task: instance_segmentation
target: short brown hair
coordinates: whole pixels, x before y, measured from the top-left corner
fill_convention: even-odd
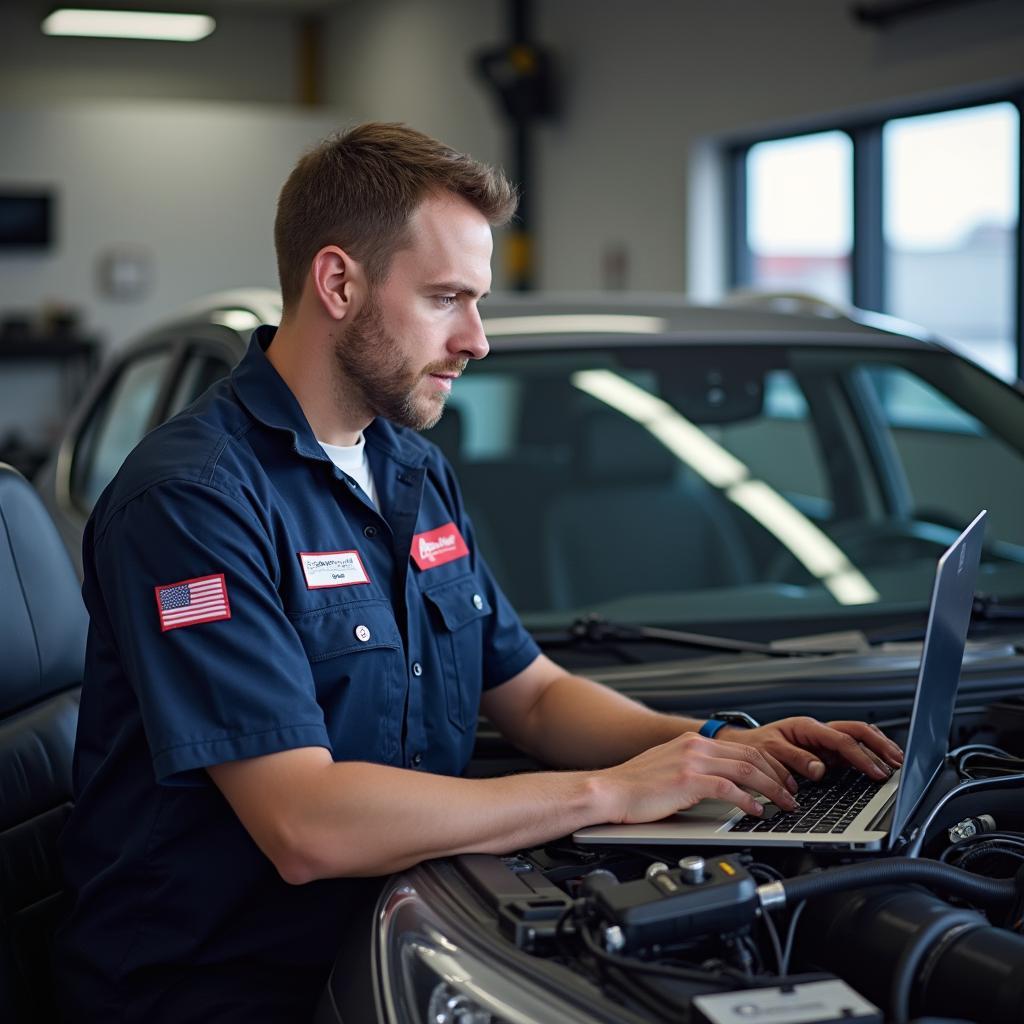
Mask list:
[[[496,227],[508,222],[516,210],[517,194],[503,173],[400,123],[367,123],[329,137],[302,157],[281,189],[275,222],[275,243],[284,309],[298,303],[313,256],[326,245],[339,245],[363,265],[372,284],[384,280],[394,253],[408,243],[408,220],[427,193],[448,191],[468,201]]]

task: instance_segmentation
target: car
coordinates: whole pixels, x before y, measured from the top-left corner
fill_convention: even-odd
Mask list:
[[[963,756],[990,749],[1024,755],[1024,628],[1024,390],[999,380],[918,327],[797,296],[744,296],[702,306],[664,296],[495,296],[480,306],[493,352],[457,381],[442,421],[429,432],[457,471],[480,549],[542,648],[559,662],[657,708],[700,717],[733,706],[766,720],[799,714],[870,721],[900,739],[908,724],[936,560],[982,507],[989,512],[972,627],[960,684],[953,739]],[[894,1019],[927,1014],[985,1021],[1019,1013],[1024,952],[1019,909],[978,914],[907,887],[876,891],[866,882],[826,913],[815,903],[787,918],[788,936],[774,933],[769,915],[734,916],[724,904],[703,918],[685,900],[665,911],[662,899],[694,865],[692,849],[582,847],[567,839],[505,857],[470,855],[429,862],[385,881],[370,931],[347,934],[317,1020],[505,1024],[587,1021],[726,1020],[715,993],[743,991],[742,1015],[780,1014],[787,984],[816,995],[841,1015],[866,1016],[865,999]],[[86,517],[100,492],[143,433],[185,406],[241,358],[250,329],[281,314],[277,293],[259,290],[214,296],[129,345],[111,361],[72,418],[66,436],[36,483],[76,560]],[[914,822],[916,850],[1007,877],[1024,855],[1011,838],[987,860],[964,853],[984,813],[1006,834],[1024,829],[1024,800],[1003,757],[1005,780],[928,821],[924,809]],[[802,850],[705,860],[727,902],[743,903],[732,874],[769,884],[843,860]],[[603,885],[674,922],[659,941],[633,943],[596,911]],[[471,775],[495,775],[538,767],[481,721]],[[990,953],[985,970],[1004,973],[982,998],[975,949],[953,942],[967,928]],[[946,831],[963,821],[961,846]]]

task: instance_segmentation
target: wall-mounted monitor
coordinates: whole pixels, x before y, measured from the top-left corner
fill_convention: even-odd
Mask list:
[[[48,191],[12,190],[0,187],[0,251],[16,249],[49,249],[53,244],[53,218],[54,196]]]

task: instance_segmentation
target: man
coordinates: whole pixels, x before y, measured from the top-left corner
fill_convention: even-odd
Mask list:
[[[490,289],[491,228],[513,215],[515,196],[501,174],[400,125],[366,125],[329,140],[303,158],[282,189],[274,231],[285,307],[280,328],[260,327],[239,367],[188,410],[143,439],[99,501],[86,531],[84,595],[92,618],[75,765],[76,806],[62,843],[74,908],[57,948],[69,1017],[75,1020],[294,1021],[309,1017],[366,876],[382,876],[427,858],[467,851],[505,852],[561,836],[589,823],[655,820],[707,797],[726,798],[757,814],[753,790],[790,809],[795,773],[820,775],[822,757],[841,756],[879,779],[902,759],[898,747],[864,724],[791,719],[753,730],[721,729],[713,739],[698,734],[702,722],[655,713],[593,682],[564,673],[537,649],[479,556],[452,471],[436,448],[414,433],[437,422],[456,377],[488,351],[477,305]],[[480,780],[463,779],[480,708],[515,745],[562,771]]]

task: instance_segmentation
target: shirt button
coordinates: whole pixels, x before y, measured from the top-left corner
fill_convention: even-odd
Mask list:
[[[411,759],[411,763],[413,767],[419,767],[421,764],[424,756],[420,753],[415,753]]]
[[[481,610],[483,607],[483,600],[480,594],[474,594],[472,598],[472,602],[474,606],[477,610]]]
[[[411,669],[414,676],[419,677],[422,675],[423,671],[422,665],[418,661],[412,663]]]
[[[377,535],[378,531],[377,527],[373,525],[367,525],[363,531],[365,537],[372,539]]]
[[[366,625],[362,624],[355,627],[354,634],[357,640],[361,642],[367,642],[371,637],[371,631]]]

